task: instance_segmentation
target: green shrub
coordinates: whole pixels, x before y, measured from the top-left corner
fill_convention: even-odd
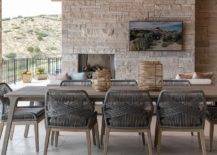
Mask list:
[[[31,46],[27,48],[27,52],[28,51],[31,53],[33,53],[34,49],[35,48]]]
[[[43,68],[37,68],[36,71],[37,76],[38,75],[45,74],[45,69]]]
[[[11,52],[5,55],[4,56],[9,59],[14,59],[18,56],[16,55],[18,54]]]
[[[45,32],[35,31],[35,34],[38,36],[43,37],[47,37],[49,35]]]
[[[39,47],[35,47],[34,50],[35,53],[37,53],[41,52],[41,49]]]
[[[39,41],[43,41],[43,37],[41,36],[37,36],[37,38]]]

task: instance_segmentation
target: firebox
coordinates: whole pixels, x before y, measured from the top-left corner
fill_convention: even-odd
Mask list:
[[[112,78],[115,78],[114,60],[114,54],[79,54],[78,57],[78,71],[81,72],[85,72],[90,80],[92,78],[92,74],[98,69],[109,69],[111,72]]]

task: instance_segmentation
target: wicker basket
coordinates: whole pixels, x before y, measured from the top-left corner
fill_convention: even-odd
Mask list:
[[[48,76],[46,75],[48,74],[38,74],[37,76],[36,74],[36,79],[39,80],[46,80]]]
[[[163,68],[162,64],[158,61],[144,61],[139,64],[139,69],[138,84],[139,88],[143,90],[147,90],[158,91],[162,89],[163,81]]]
[[[31,83],[32,79],[32,75],[31,74],[27,74],[23,73],[22,75],[22,79],[23,83]]]
[[[92,82],[92,87],[97,91],[103,92],[108,90],[111,86],[111,74],[109,70],[105,69],[101,70],[97,70],[93,75]]]

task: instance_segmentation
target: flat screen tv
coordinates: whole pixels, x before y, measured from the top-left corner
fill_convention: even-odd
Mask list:
[[[132,51],[178,51],[182,50],[183,40],[183,34],[182,36],[183,28],[183,22],[174,22],[168,21],[170,22],[154,21],[131,21],[129,24],[130,31],[129,38],[129,50]]]

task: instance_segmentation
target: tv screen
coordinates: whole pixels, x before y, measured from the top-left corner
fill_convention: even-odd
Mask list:
[[[183,38],[182,31],[183,33],[183,22],[159,22],[153,21],[155,22],[149,21],[143,21],[145,22],[137,21],[131,21],[129,25],[130,31],[129,37],[130,42],[129,45],[129,50],[132,51],[175,51],[182,50]]]

